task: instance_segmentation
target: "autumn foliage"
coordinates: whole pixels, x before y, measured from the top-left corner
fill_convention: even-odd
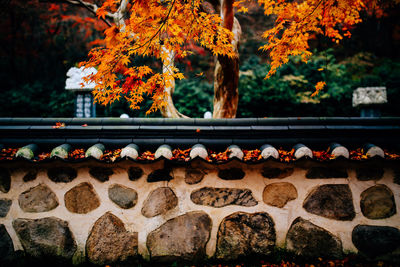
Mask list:
[[[235,57],[232,41],[233,33],[223,26],[221,15],[207,11],[202,0],[185,1],[181,0],[139,0],[131,1],[105,0],[100,8],[96,10],[97,17],[104,20],[108,17],[115,17],[123,5],[126,10],[126,14],[105,31],[104,46],[93,48],[89,54],[89,59],[81,64],[86,67],[97,67],[97,74],[90,76],[88,80],[94,81],[97,85],[94,91],[95,101],[105,105],[125,97],[132,109],[138,109],[146,95],[154,101],[148,112],[152,112],[165,105],[166,94],[164,88],[173,86],[175,79],[184,79],[184,74],[171,63],[171,54],[178,58],[184,58],[193,52],[190,48],[195,44],[209,50],[216,56]],[[264,10],[265,15],[275,18],[274,26],[262,33],[267,43],[260,47],[270,59],[270,69],[265,78],[274,74],[280,66],[288,62],[290,56],[300,56],[305,63],[310,58],[311,53],[308,41],[317,36],[323,36],[338,44],[343,38],[352,36],[350,30],[361,21],[360,13],[365,10],[381,16],[384,14],[377,0],[306,0],[302,1],[280,0],[257,0]],[[137,57],[151,58],[167,66],[166,70],[147,65],[138,65]],[[233,2],[237,11],[247,13],[247,6],[252,0],[238,0]],[[327,85],[324,80],[315,85],[315,95]],[[227,2],[222,0],[221,5]]]

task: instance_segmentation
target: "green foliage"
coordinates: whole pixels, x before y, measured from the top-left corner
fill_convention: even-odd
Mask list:
[[[0,101],[1,116],[18,117],[70,117],[74,110],[74,98],[73,93],[67,91],[57,86],[53,87],[50,83],[44,84],[39,81],[32,84],[24,84],[21,89],[6,91]]]
[[[174,103],[179,112],[183,113],[187,116],[192,117],[203,118],[205,111],[212,111],[213,85],[207,82],[200,82],[200,78],[195,78],[191,79],[186,79],[179,82],[176,87],[175,92],[173,96]]]
[[[394,108],[398,105],[400,78],[400,64],[387,59],[378,59],[367,53],[360,53],[340,63],[336,62],[333,49],[322,52],[316,53],[307,64],[300,63],[300,59],[295,57],[286,65],[279,69],[277,73],[268,80],[263,79],[268,69],[266,65],[261,63],[258,57],[251,57],[242,65],[239,86],[240,97],[238,111],[238,117],[307,116],[359,116],[359,111],[352,107],[351,103],[353,90],[361,86],[387,86],[388,92],[389,104],[383,108],[383,115],[399,115],[399,111]],[[328,85],[317,97],[311,97],[315,84],[319,81],[325,81]]]

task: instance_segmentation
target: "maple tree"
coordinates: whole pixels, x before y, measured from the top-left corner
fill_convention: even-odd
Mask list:
[[[217,61],[214,77],[214,118],[232,118],[236,116],[238,99],[239,61],[238,48],[241,32],[239,23],[235,16],[235,12],[248,12],[248,3],[255,2],[250,0],[190,0],[108,0],[102,1],[58,0],[65,3],[82,6],[94,14],[109,26],[106,30],[102,46],[93,48],[89,54],[89,59],[81,64],[86,67],[96,67],[99,72],[86,78],[98,84],[94,91],[95,101],[105,105],[125,97],[132,109],[138,109],[145,96],[150,96],[153,102],[148,113],[159,109],[164,117],[186,117],[174,108],[172,98],[176,79],[183,79],[184,75],[174,64],[176,58],[184,58],[194,52],[190,48],[194,44],[205,47],[216,57]],[[263,35],[267,43],[260,48],[270,57],[270,69],[265,78],[274,74],[280,66],[287,63],[291,56],[301,56],[302,61],[307,62],[311,55],[308,41],[317,36],[324,36],[331,39],[333,43],[338,43],[345,37],[351,37],[350,31],[354,25],[361,22],[360,13],[365,10],[382,17],[383,10],[379,0],[305,0],[301,1],[281,0],[257,0],[258,4],[263,8],[266,16],[273,16],[275,22],[273,27],[265,31]],[[138,64],[137,57],[150,57],[163,64],[161,68]],[[315,87],[315,94],[324,88],[325,82],[320,80]],[[392,2],[398,4],[398,0]]]

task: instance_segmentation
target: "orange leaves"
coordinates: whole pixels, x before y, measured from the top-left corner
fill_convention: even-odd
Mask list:
[[[364,152],[362,148],[358,148],[358,149],[350,151],[349,150],[350,158],[350,159],[355,160],[363,160],[368,159],[368,157]]]
[[[104,19],[109,12],[115,12],[116,10],[116,6],[119,2],[119,0],[105,0],[105,1],[101,7],[97,9],[96,14],[99,17],[97,18],[102,18]]]
[[[316,0],[296,1],[282,0],[278,1],[274,0],[258,0],[259,4],[264,6],[264,13],[267,15],[276,15],[275,24],[273,28],[264,32],[263,36],[269,43],[259,48],[268,52],[271,62],[271,67],[266,77],[267,78],[274,74],[279,67],[288,62],[289,56],[300,55],[303,61],[306,62],[311,54],[309,50],[308,41],[316,34],[324,35],[330,38],[333,42],[337,43],[343,39],[343,35],[348,37],[350,36],[348,29],[361,21],[360,16],[360,12],[366,7],[366,3],[374,2],[376,4],[377,0],[360,0],[326,1]],[[338,29],[345,25],[347,26],[342,29],[343,33]],[[322,89],[321,85],[317,85]]]
[[[18,150],[18,148],[3,148],[2,150],[1,148],[0,155],[0,160],[10,160],[14,159],[14,157]]]
[[[233,36],[232,32],[221,26],[221,19],[219,15],[206,13],[201,11],[201,0],[188,1],[172,0],[174,1],[143,0],[139,1],[132,1],[129,5],[129,11],[122,27],[113,26],[105,31],[104,47],[92,49],[89,54],[89,60],[81,64],[87,67],[96,67],[98,72],[88,80],[97,84],[94,93],[95,101],[101,104],[109,104],[123,97],[127,99],[132,109],[138,109],[146,94],[153,100],[153,104],[147,113],[152,112],[165,105],[165,88],[172,87],[176,79],[183,79],[184,75],[172,64],[175,58],[184,58],[192,52],[187,44],[196,43],[210,50],[215,55],[225,55],[231,57],[235,56],[231,42]],[[116,16],[119,1],[114,0],[106,0],[102,6],[97,10],[97,16],[101,18]],[[147,66],[136,66],[133,57],[151,57],[163,64],[164,68],[157,73]],[[123,78],[118,74],[123,74]]]
[[[108,150],[104,151],[103,155],[100,158],[100,160],[108,162],[113,162],[121,157],[120,156],[122,150],[120,149],[116,149],[114,150]]]
[[[212,162],[218,163],[219,162],[224,162],[228,160],[229,158],[229,154],[232,152],[228,149],[222,152],[213,152],[215,151],[208,150],[208,155],[206,158],[207,161]]]
[[[190,154],[191,148],[184,150],[179,149],[175,149],[172,151],[173,157],[172,156],[171,160],[181,161],[185,161],[186,162],[190,160]]]
[[[64,126],[66,126],[65,123],[57,122],[56,123],[56,124],[51,127],[55,129],[66,127]]]
[[[279,160],[283,162],[291,162],[295,160],[294,154],[295,150],[293,149],[289,151],[284,150],[281,148],[279,149],[278,150],[279,156]]]
[[[146,151],[140,155],[137,159],[139,161],[151,161],[155,160],[155,156],[154,153],[153,153],[149,151]]]
[[[71,151],[70,151],[67,158],[76,160],[80,159],[84,159],[85,157],[85,150],[83,149],[75,149]]]
[[[312,97],[316,96],[326,85],[326,82],[322,81],[319,81],[315,86],[315,92],[312,93],[311,96]]]
[[[315,158],[319,160],[320,161],[327,161],[335,158],[336,157],[327,151],[313,151],[313,158]]]
[[[261,151],[258,149],[254,150],[243,150],[244,155],[243,160],[243,161],[247,162],[248,161],[255,161],[253,162],[259,161],[263,159],[261,155]]]

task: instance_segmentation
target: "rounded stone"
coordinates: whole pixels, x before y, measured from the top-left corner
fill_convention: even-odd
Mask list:
[[[351,190],[347,184],[327,184],[318,186],[311,191],[305,199],[303,204],[303,208],[310,213],[332,219],[346,221],[351,221],[355,217],[355,213],[353,204],[353,200]]]
[[[147,198],[144,202],[141,212],[145,217],[150,218],[158,215],[163,214],[177,206],[178,202],[178,199],[172,189],[168,187],[160,187],[150,192]]]
[[[19,205],[22,210],[26,212],[32,212],[32,213],[49,211],[56,208],[59,204],[58,199],[54,192],[45,184],[40,184],[35,186],[20,194],[18,199]]]
[[[388,254],[399,248],[400,244],[400,232],[397,228],[393,227],[385,226],[361,225],[357,225],[352,232],[352,241],[355,246],[360,252],[368,257],[375,257],[381,255]]]
[[[90,167],[89,173],[91,176],[101,182],[104,182],[109,180],[109,176],[110,176],[115,173],[113,171],[111,168],[103,167],[92,167],[91,169]]]
[[[14,248],[12,240],[5,227],[3,224],[0,224],[0,263],[2,262],[9,261],[13,260],[14,252]]]
[[[32,169],[30,170],[24,175],[23,180],[25,182],[27,182],[35,180],[37,176],[38,170],[36,169]]]
[[[59,166],[59,167],[48,168],[48,176],[52,181],[57,183],[60,182],[66,183],[70,182],[76,178],[77,176],[77,172],[74,168],[70,167],[64,167]]]
[[[12,202],[12,200],[10,199],[0,199],[0,218],[2,218],[6,217],[10,209]]]
[[[100,205],[100,201],[92,185],[88,183],[84,182],[74,187],[65,193],[64,199],[66,208],[71,212],[81,214],[85,214],[99,207]]]
[[[286,182],[278,182],[280,183],[276,183],[268,184],[265,188],[263,192],[263,200],[266,204],[280,208],[283,208],[286,204],[288,202],[297,198],[298,196],[297,190],[293,184]]]
[[[380,184],[381,185],[376,185],[367,189],[361,193],[361,197],[360,204],[361,210],[364,216],[370,219],[382,219],[390,217],[396,213],[396,206],[394,196],[392,192],[386,185]]]
[[[229,205],[236,205],[243,206],[247,207],[256,206],[258,203],[252,195],[252,191],[248,189],[230,188],[223,188],[203,187],[192,192],[190,197],[193,203],[200,205],[205,205],[218,208],[223,207]]]
[[[306,176],[306,178],[312,179],[321,178],[348,178],[348,175],[346,169],[342,168],[326,167],[312,167],[307,171]]]
[[[74,254],[77,248],[73,235],[68,226],[68,222],[62,220],[54,217],[45,217],[47,218],[35,219],[17,219],[12,222],[13,226],[22,245],[26,253],[33,257],[41,259],[50,258],[58,258],[70,260]]]
[[[11,180],[11,176],[9,170],[5,168],[0,168],[0,190],[1,192],[6,193],[10,190]]]
[[[229,260],[234,260],[242,256],[247,256],[256,254],[261,255],[268,255],[272,253],[275,247],[276,237],[275,226],[273,221],[269,214],[264,212],[254,213],[236,212],[224,218],[219,227],[217,237],[216,257],[220,259]]]
[[[218,175],[221,179],[228,180],[239,180],[244,178],[245,174],[245,172],[240,168],[227,168],[229,169],[225,169],[219,170]]]
[[[286,248],[296,254],[301,256],[315,258],[319,257],[328,258],[340,258],[342,255],[342,245],[340,239],[335,236],[328,231],[308,221],[299,217],[294,220],[287,234],[286,239]]]
[[[162,260],[166,261],[181,260],[193,261],[205,257],[205,248],[210,236],[212,225],[211,218],[205,213],[201,211],[196,211],[187,213],[169,220],[158,228],[148,234],[146,244],[151,256],[152,260]]]
[[[108,195],[111,200],[120,207],[126,209],[127,209],[131,208],[135,206],[137,202],[137,192],[133,189],[122,185],[116,184],[114,184],[109,187],[108,191]]]
[[[186,183],[191,185],[192,184],[196,184],[200,182],[201,182],[205,175],[206,174],[202,171],[198,169],[190,168],[186,168],[185,174],[185,178],[184,179]]]
[[[395,168],[393,169],[394,175],[393,183],[394,182],[396,184],[400,185],[400,168]]]
[[[357,168],[356,171],[356,175],[358,180],[363,181],[374,180],[378,180],[382,178],[384,173],[384,172],[383,168],[379,167],[363,167],[361,168]]]
[[[134,181],[135,181],[141,178],[144,172],[143,171],[140,167],[130,167],[128,170],[128,174],[129,180]]]
[[[166,169],[159,169],[155,170],[149,174],[147,178],[147,182],[150,182],[169,181],[173,179],[173,178],[170,174],[171,171],[172,170],[164,168]]]
[[[124,223],[116,216],[109,212],[107,212],[96,221],[93,226],[86,242],[86,253],[89,260],[93,263],[100,265],[110,264],[129,261],[130,260],[134,260],[138,254],[138,232],[128,232],[125,227]]]
[[[285,168],[276,168],[264,167],[262,170],[262,176],[266,178],[284,178],[290,176],[294,173],[294,168],[289,168],[291,167]]]

